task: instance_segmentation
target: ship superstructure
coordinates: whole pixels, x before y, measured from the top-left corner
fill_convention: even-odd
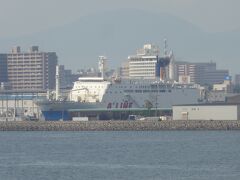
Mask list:
[[[176,83],[164,82],[157,80],[120,79],[115,80],[111,82],[109,81],[104,81],[103,79],[91,78],[87,78],[81,79],[75,83],[71,93],[71,100],[76,102],[83,103],[90,103],[101,104],[102,108],[112,109],[117,108],[146,108],[146,104],[149,103],[154,107],[161,108],[171,108],[172,104],[193,103],[197,103],[200,96],[199,86],[191,84],[180,84]]]
[[[71,101],[80,102],[90,102],[94,103],[95,102],[101,102],[106,91],[108,87],[111,83],[110,81],[106,81],[103,77],[86,77],[84,78],[79,78],[79,80],[75,82],[73,88],[70,93],[70,99]]]

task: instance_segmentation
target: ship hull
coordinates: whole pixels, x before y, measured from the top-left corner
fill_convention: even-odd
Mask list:
[[[69,112],[69,110],[80,109],[93,109],[101,107],[101,103],[84,103],[80,102],[64,101],[58,101],[40,100],[42,101],[37,101],[35,102],[38,107],[39,105],[42,114],[42,118],[45,120],[50,121],[65,120],[71,120],[71,116]]]
[[[101,107],[101,103],[85,103],[81,102],[65,101],[52,101],[44,100],[46,101],[40,101],[35,103],[40,107],[41,111],[63,111],[71,109],[88,109]]]
[[[42,115],[43,115],[45,120],[50,121],[55,121],[62,120],[66,121],[71,119],[69,112],[65,110],[63,111],[58,111],[54,110],[56,111],[42,111]]]

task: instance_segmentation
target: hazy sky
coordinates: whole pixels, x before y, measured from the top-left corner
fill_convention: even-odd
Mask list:
[[[0,22],[1,26],[0,31],[0,37],[14,37],[43,31],[53,27],[57,27],[75,21],[81,17],[94,13],[118,9],[129,8],[138,9],[155,12],[164,12],[184,19],[196,25],[206,31],[214,32],[229,31],[240,29],[240,25],[239,21],[240,17],[240,13],[239,9],[240,5],[240,0],[117,0],[119,1],[113,0],[0,0],[1,4],[0,9]]]

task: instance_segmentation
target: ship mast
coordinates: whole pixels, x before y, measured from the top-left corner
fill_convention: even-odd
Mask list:
[[[59,65],[57,65],[56,68],[56,98],[54,98],[58,101],[59,100],[60,92],[60,82],[59,69]]]
[[[104,80],[105,78],[105,73],[107,68],[106,65],[107,58],[104,56],[99,56],[99,70],[101,74],[102,79]]]

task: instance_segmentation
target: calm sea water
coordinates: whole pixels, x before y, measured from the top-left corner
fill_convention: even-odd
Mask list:
[[[111,180],[118,179],[124,179],[137,180],[141,179],[184,180],[240,180],[240,132],[236,131],[162,131],[158,132],[0,132],[0,180],[61,180],[80,179],[84,180],[93,179]]]

